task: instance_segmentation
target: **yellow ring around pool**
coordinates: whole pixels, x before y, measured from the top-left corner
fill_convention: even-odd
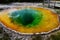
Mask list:
[[[6,27],[19,32],[26,33],[35,33],[46,32],[50,31],[55,28],[57,28],[59,24],[58,15],[55,13],[47,9],[34,7],[29,7],[35,10],[37,10],[43,12],[44,17],[43,15],[44,19],[41,21],[41,25],[36,25],[36,27],[32,28],[26,28],[22,26],[17,25],[11,22],[10,17],[9,19],[8,13],[12,10],[14,10],[12,9],[5,10],[1,12],[0,13],[0,20]],[[14,8],[14,9],[18,10],[22,9],[20,8],[16,9],[18,8]]]

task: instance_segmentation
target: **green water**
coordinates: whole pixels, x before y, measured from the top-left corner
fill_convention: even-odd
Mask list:
[[[42,12],[36,10],[30,9],[21,9],[23,10],[18,10],[11,13],[10,13],[9,17],[10,16],[12,23],[14,23],[25,26],[26,28],[26,26],[31,27],[35,26],[36,25],[41,21],[42,17]]]

